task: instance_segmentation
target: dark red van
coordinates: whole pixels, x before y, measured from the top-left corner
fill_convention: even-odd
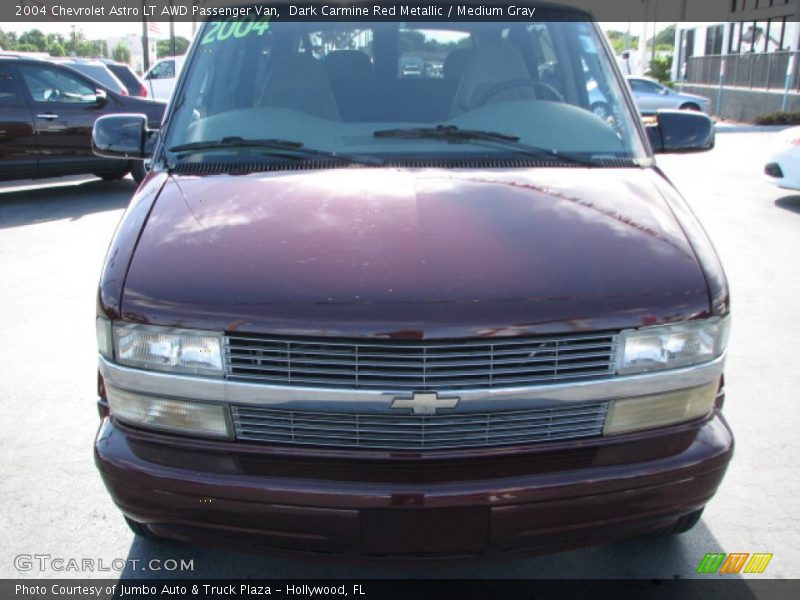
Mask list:
[[[676,533],[691,529],[718,488],[732,454],[734,439],[722,415],[723,369],[729,318],[729,290],[715,250],[688,206],[654,162],[653,152],[710,149],[714,143],[713,125],[704,114],[664,112],[645,129],[601,31],[588,15],[554,8],[534,22],[359,23],[226,21],[205,23],[191,49],[160,132],[148,132],[144,116],[105,116],[94,126],[95,151],[102,155],[152,159],[152,171],[138,191],[113,238],[100,283],[98,307],[100,426],[95,447],[97,465],[113,498],[136,534],[268,550],[373,558],[509,557],[601,542],[650,532]],[[411,77],[403,66],[422,63]]]

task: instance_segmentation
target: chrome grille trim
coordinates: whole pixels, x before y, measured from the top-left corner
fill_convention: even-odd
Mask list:
[[[272,385],[395,391],[423,391],[503,388],[605,378],[613,375],[618,335],[614,333],[582,334],[520,338],[420,342],[396,340],[343,340],[335,338],[285,338],[238,333],[226,335],[224,342],[226,377],[231,380],[258,382]]]
[[[297,386],[281,386],[245,381],[151,371],[120,365],[100,356],[98,360],[98,368],[106,384],[128,391],[164,397],[302,411],[346,413],[396,414],[398,410],[390,408],[392,401],[399,395],[396,391],[308,388]],[[457,410],[467,413],[498,412],[572,406],[588,403],[676,391],[718,381],[724,370],[725,355],[707,363],[679,369],[634,375],[608,377],[591,380],[566,381],[554,384],[509,388],[460,390],[450,394],[446,389],[442,395],[456,395],[461,398]]]
[[[341,447],[388,450],[434,450],[491,447],[569,440],[601,436],[608,408],[607,401],[589,404],[543,409],[490,413],[445,414],[436,416],[327,413],[271,409],[253,406],[231,406],[232,418],[237,440],[289,445]]]

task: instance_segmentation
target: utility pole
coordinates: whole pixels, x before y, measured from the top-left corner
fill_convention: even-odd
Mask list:
[[[654,0],[653,28],[652,43],[651,62],[651,66],[655,60],[656,56],[656,37],[658,33],[657,29],[658,15],[658,0]]]
[[[648,19],[649,9],[649,0],[642,0],[641,2],[643,11],[641,17],[638,53],[639,71],[635,74],[640,76],[645,74],[648,69],[647,61],[648,57],[647,49],[648,31],[648,27],[649,23]]]
[[[142,14],[143,12],[142,21],[142,38],[143,60],[143,68],[144,72],[148,71],[150,66],[149,61],[149,50],[148,25],[146,16],[144,16],[144,0],[143,0],[142,5]]]
[[[169,3],[170,8],[169,29],[170,43],[171,55],[174,57],[176,54],[176,45],[174,25],[174,15],[172,11],[174,4],[173,0],[170,0]]]

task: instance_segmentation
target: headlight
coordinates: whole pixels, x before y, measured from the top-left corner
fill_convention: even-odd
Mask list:
[[[216,376],[222,377],[223,371],[221,349],[221,334],[192,330],[184,330],[134,325],[114,325],[113,330],[113,339],[116,360],[121,364],[146,369],[152,369],[180,373]]]
[[[123,422],[161,430],[210,437],[232,438],[227,406],[217,404],[173,399],[150,396],[126,391],[108,386],[107,393],[111,415]]]
[[[624,331],[620,334],[617,364],[617,372],[622,375],[683,367],[710,361],[722,355],[726,347],[730,322],[729,318],[713,318],[707,320],[695,321],[674,325]]]

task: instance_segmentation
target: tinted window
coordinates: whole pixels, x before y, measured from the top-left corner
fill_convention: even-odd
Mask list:
[[[104,65],[98,64],[76,63],[70,63],[68,66],[115,92],[120,92],[125,88],[122,84]]]
[[[175,63],[172,59],[167,61],[163,61],[155,65],[148,76],[149,79],[163,79],[175,77]]]
[[[665,89],[658,84],[647,80],[635,79],[631,79],[630,82],[632,88],[635,92],[644,93],[657,94],[661,93]]]
[[[472,44],[470,35],[463,31],[440,29],[419,29],[408,25],[399,28],[398,33],[399,53],[398,64],[398,78],[414,78],[443,79],[445,75],[445,65],[448,59],[458,55],[458,49],[470,48]]]
[[[19,92],[18,83],[15,74],[8,69],[0,65],[0,105],[15,105],[23,102]]]
[[[91,103],[96,102],[96,92],[95,88],[64,69],[56,67],[19,66],[32,98],[36,102]]]

